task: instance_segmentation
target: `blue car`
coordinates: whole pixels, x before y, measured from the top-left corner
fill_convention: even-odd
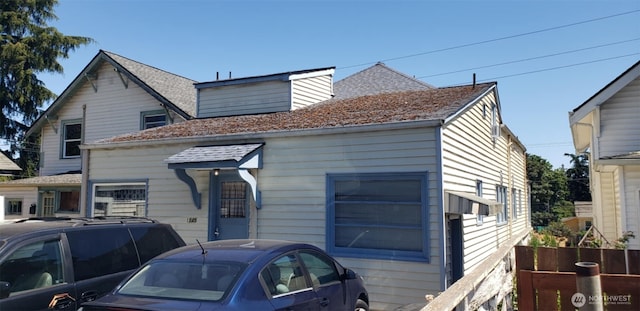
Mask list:
[[[367,311],[369,299],[361,277],[352,270],[345,268],[319,248],[307,244],[284,241],[248,240],[223,240],[181,247],[163,254],[148,262],[126,279],[109,294],[97,300],[83,304],[82,311],[107,310],[307,310],[350,310]]]

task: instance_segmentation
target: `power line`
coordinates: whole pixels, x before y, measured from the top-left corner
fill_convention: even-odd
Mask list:
[[[576,26],[577,25],[589,23],[602,20],[640,12],[640,10],[633,10],[625,12],[587,20],[572,23],[543,29],[508,36],[465,44],[418,53],[381,60],[380,62],[386,62],[430,54],[446,51],[483,44],[505,40],[545,32]],[[369,62],[337,68],[340,69],[345,69],[375,64],[380,61]]]
[[[633,56],[640,55],[640,53],[633,53],[629,54],[600,59],[589,61],[560,66],[553,67],[514,74],[507,75],[495,77],[487,79],[478,80],[478,82],[482,82],[493,81],[500,79],[508,78],[518,76],[536,73],[554,70],[572,67],[606,61],[616,59]],[[469,83],[467,81],[462,83],[454,84],[456,85],[461,85]]]
[[[640,40],[639,38],[632,39],[610,43],[593,46],[584,48],[549,54],[541,56],[533,57],[517,60],[482,66],[464,69],[457,70],[448,72],[429,75],[425,76],[417,77],[417,79],[420,79],[445,75],[475,70],[517,63],[529,61],[539,59],[552,57],[567,54],[588,50],[620,44]]]

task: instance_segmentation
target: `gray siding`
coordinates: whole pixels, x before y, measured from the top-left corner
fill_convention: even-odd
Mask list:
[[[46,176],[81,169],[81,158],[62,159],[60,150],[62,135],[61,125],[63,121],[81,119],[86,115],[86,119],[83,123],[84,141],[88,143],[100,139],[140,130],[140,113],[144,111],[150,111],[162,109],[158,101],[134,83],[130,82],[126,88],[117,74],[108,63],[104,63],[99,69],[97,79],[93,81],[97,88],[97,93],[89,82],[84,83],[57,114],[58,118],[54,121],[53,126],[47,124],[43,127],[42,134],[41,151],[44,155],[40,176]],[[182,121],[179,117],[174,116],[174,122]],[[84,106],[87,110],[83,112]]]
[[[468,214],[463,215],[463,249],[465,273],[468,273],[484,260],[515,232],[520,232],[526,229],[529,217],[528,194],[528,189],[526,185],[526,157],[523,150],[503,131],[498,139],[494,141],[491,134],[491,103],[497,102],[492,92],[444,126],[443,135],[443,189],[448,190],[476,193],[476,180],[481,180],[483,184],[483,198],[496,200],[496,185],[507,187],[508,213],[508,222],[504,224],[497,224],[495,216],[485,216],[482,224],[478,225],[476,221],[476,215]],[[514,188],[521,193],[522,212],[515,220],[513,213],[514,202],[511,201],[511,192]],[[487,106],[485,111],[483,105]]]
[[[629,249],[640,249],[640,240],[638,237],[638,233],[640,233],[640,166],[626,166],[624,169],[624,200],[623,204],[624,208],[624,220],[626,223],[626,228],[622,229],[626,231],[633,231],[637,238],[629,240]]]
[[[198,117],[204,118],[236,115],[257,114],[283,111],[287,111],[291,109],[291,91],[289,81],[269,81],[256,83],[205,88],[199,90],[198,111],[197,110]]]
[[[599,158],[626,154],[640,150],[640,121],[640,86],[640,78],[637,78],[613,96],[600,107]]]
[[[439,170],[436,159],[437,149],[434,129],[408,129],[376,132],[267,139],[265,143],[263,168],[257,171],[258,186],[262,194],[262,206],[261,210],[251,209],[251,227],[250,236],[257,238],[280,239],[293,239],[326,248],[326,173],[347,173],[428,171],[430,263],[352,258],[339,258],[341,263],[356,270],[364,276],[374,305],[379,309],[391,309],[411,302],[424,302],[425,293],[437,294],[440,290],[440,231]],[[172,224],[183,238],[189,243],[194,243],[196,238],[206,241],[208,220],[208,176],[206,172],[191,171],[203,196],[202,209],[198,210],[193,206],[187,186],[179,181],[163,161],[166,157],[192,146],[176,145],[113,150],[95,149],[91,151],[90,181],[95,182],[148,179],[148,216]],[[187,218],[198,218],[196,223],[188,223]]]

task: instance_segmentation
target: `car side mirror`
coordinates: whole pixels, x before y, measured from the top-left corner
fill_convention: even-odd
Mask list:
[[[345,280],[357,279],[358,277],[356,273],[352,270],[348,268],[345,268],[345,270],[343,274],[342,275],[342,279]]]
[[[9,282],[4,281],[0,281],[0,299],[3,299],[9,297],[10,293],[11,283]]]

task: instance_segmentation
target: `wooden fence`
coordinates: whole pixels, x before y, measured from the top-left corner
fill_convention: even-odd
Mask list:
[[[595,249],[589,248],[554,248],[540,247],[535,249],[529,246],[516,246],[517,296],[518,310],[579,310],[576,306],[577,301],[572,301],[572,297],[577,294],[575,266],[575,262],[594,262],[599,264],[602,296],[598,297],[584,297],[584,303],[604,303],[604,310],[640,310],[640,250]]]

